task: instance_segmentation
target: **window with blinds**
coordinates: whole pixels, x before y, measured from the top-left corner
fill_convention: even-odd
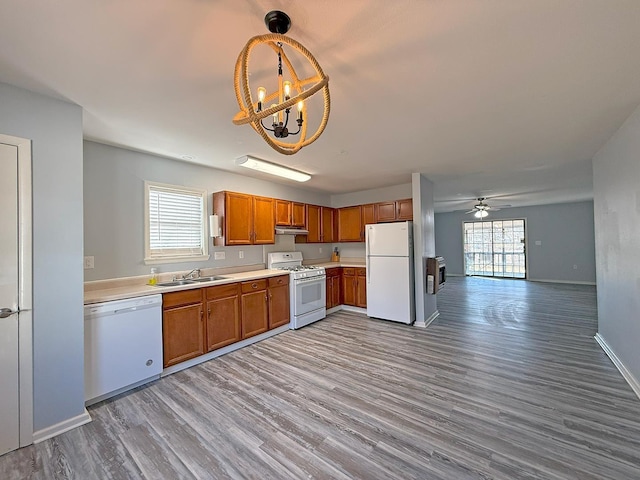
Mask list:
[[[205,222],[206,216],[206,192],[190,188],[145,182],[146,198],[146,234],[145,259],[146,263],[202,259],[207,259],[208,242],[206,236]]]

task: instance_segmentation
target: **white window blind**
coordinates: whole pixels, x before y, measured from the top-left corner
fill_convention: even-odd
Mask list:
[[[190,259],[206,256],[207,252],[207,242],[205,228],[205,221],[206,215],[205,206],[206,192],[182,187],[155,184],[146,182],[147,208],[147,227],[146,260]]]

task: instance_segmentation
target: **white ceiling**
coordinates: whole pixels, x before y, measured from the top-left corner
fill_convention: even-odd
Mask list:
[[[435,182],[438,211],[466,208],[476,196],[500,198],[494,202],[522,205],[592,199],[591,159],[640,103],[640,1],[634,0],[393,0],[317,0],[313,1],[241,0],[59,0],[4,0],[0,5],[0,81],[71,101],[84,107],[84,138],[179,159],[191,155],[193,162],[239,172],[233,160],[247,153],[315,175],[303,188],[342,193],[410,182],[410,172],[421,172]],[[231,120],[238,110],[232,82],[236,58],[250,36],[268,33],[262,18],[269,10],[282,9],[293,19],[289,35],[309,48],[330,78],[332,113],[324,135],[292,157],[276,153],[248,126],[234,126]]]

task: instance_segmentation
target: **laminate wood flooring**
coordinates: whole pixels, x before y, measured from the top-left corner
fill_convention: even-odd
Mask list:
[[[300,330],[287,332],[88,408],[94,421],[57,437],[0,457],[0,479],[332,479],[640,479],[640,402],[593,338],[597,328],[595,287],[455,277],[438,296],[439,318],[426,329],[370,319],[360,314],[339,312]]]

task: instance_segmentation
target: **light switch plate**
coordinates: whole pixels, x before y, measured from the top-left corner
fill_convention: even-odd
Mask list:
[[[244,251],[240,250],[239,253],[239,258],[242,259],[244,258]]]
[[[94,267],[94,256],[85,256],[84,259],[84,269],[93,269]]]
[[[225,259],[225,252],[214,252],[214,259],[217,260],[221,260]]]

